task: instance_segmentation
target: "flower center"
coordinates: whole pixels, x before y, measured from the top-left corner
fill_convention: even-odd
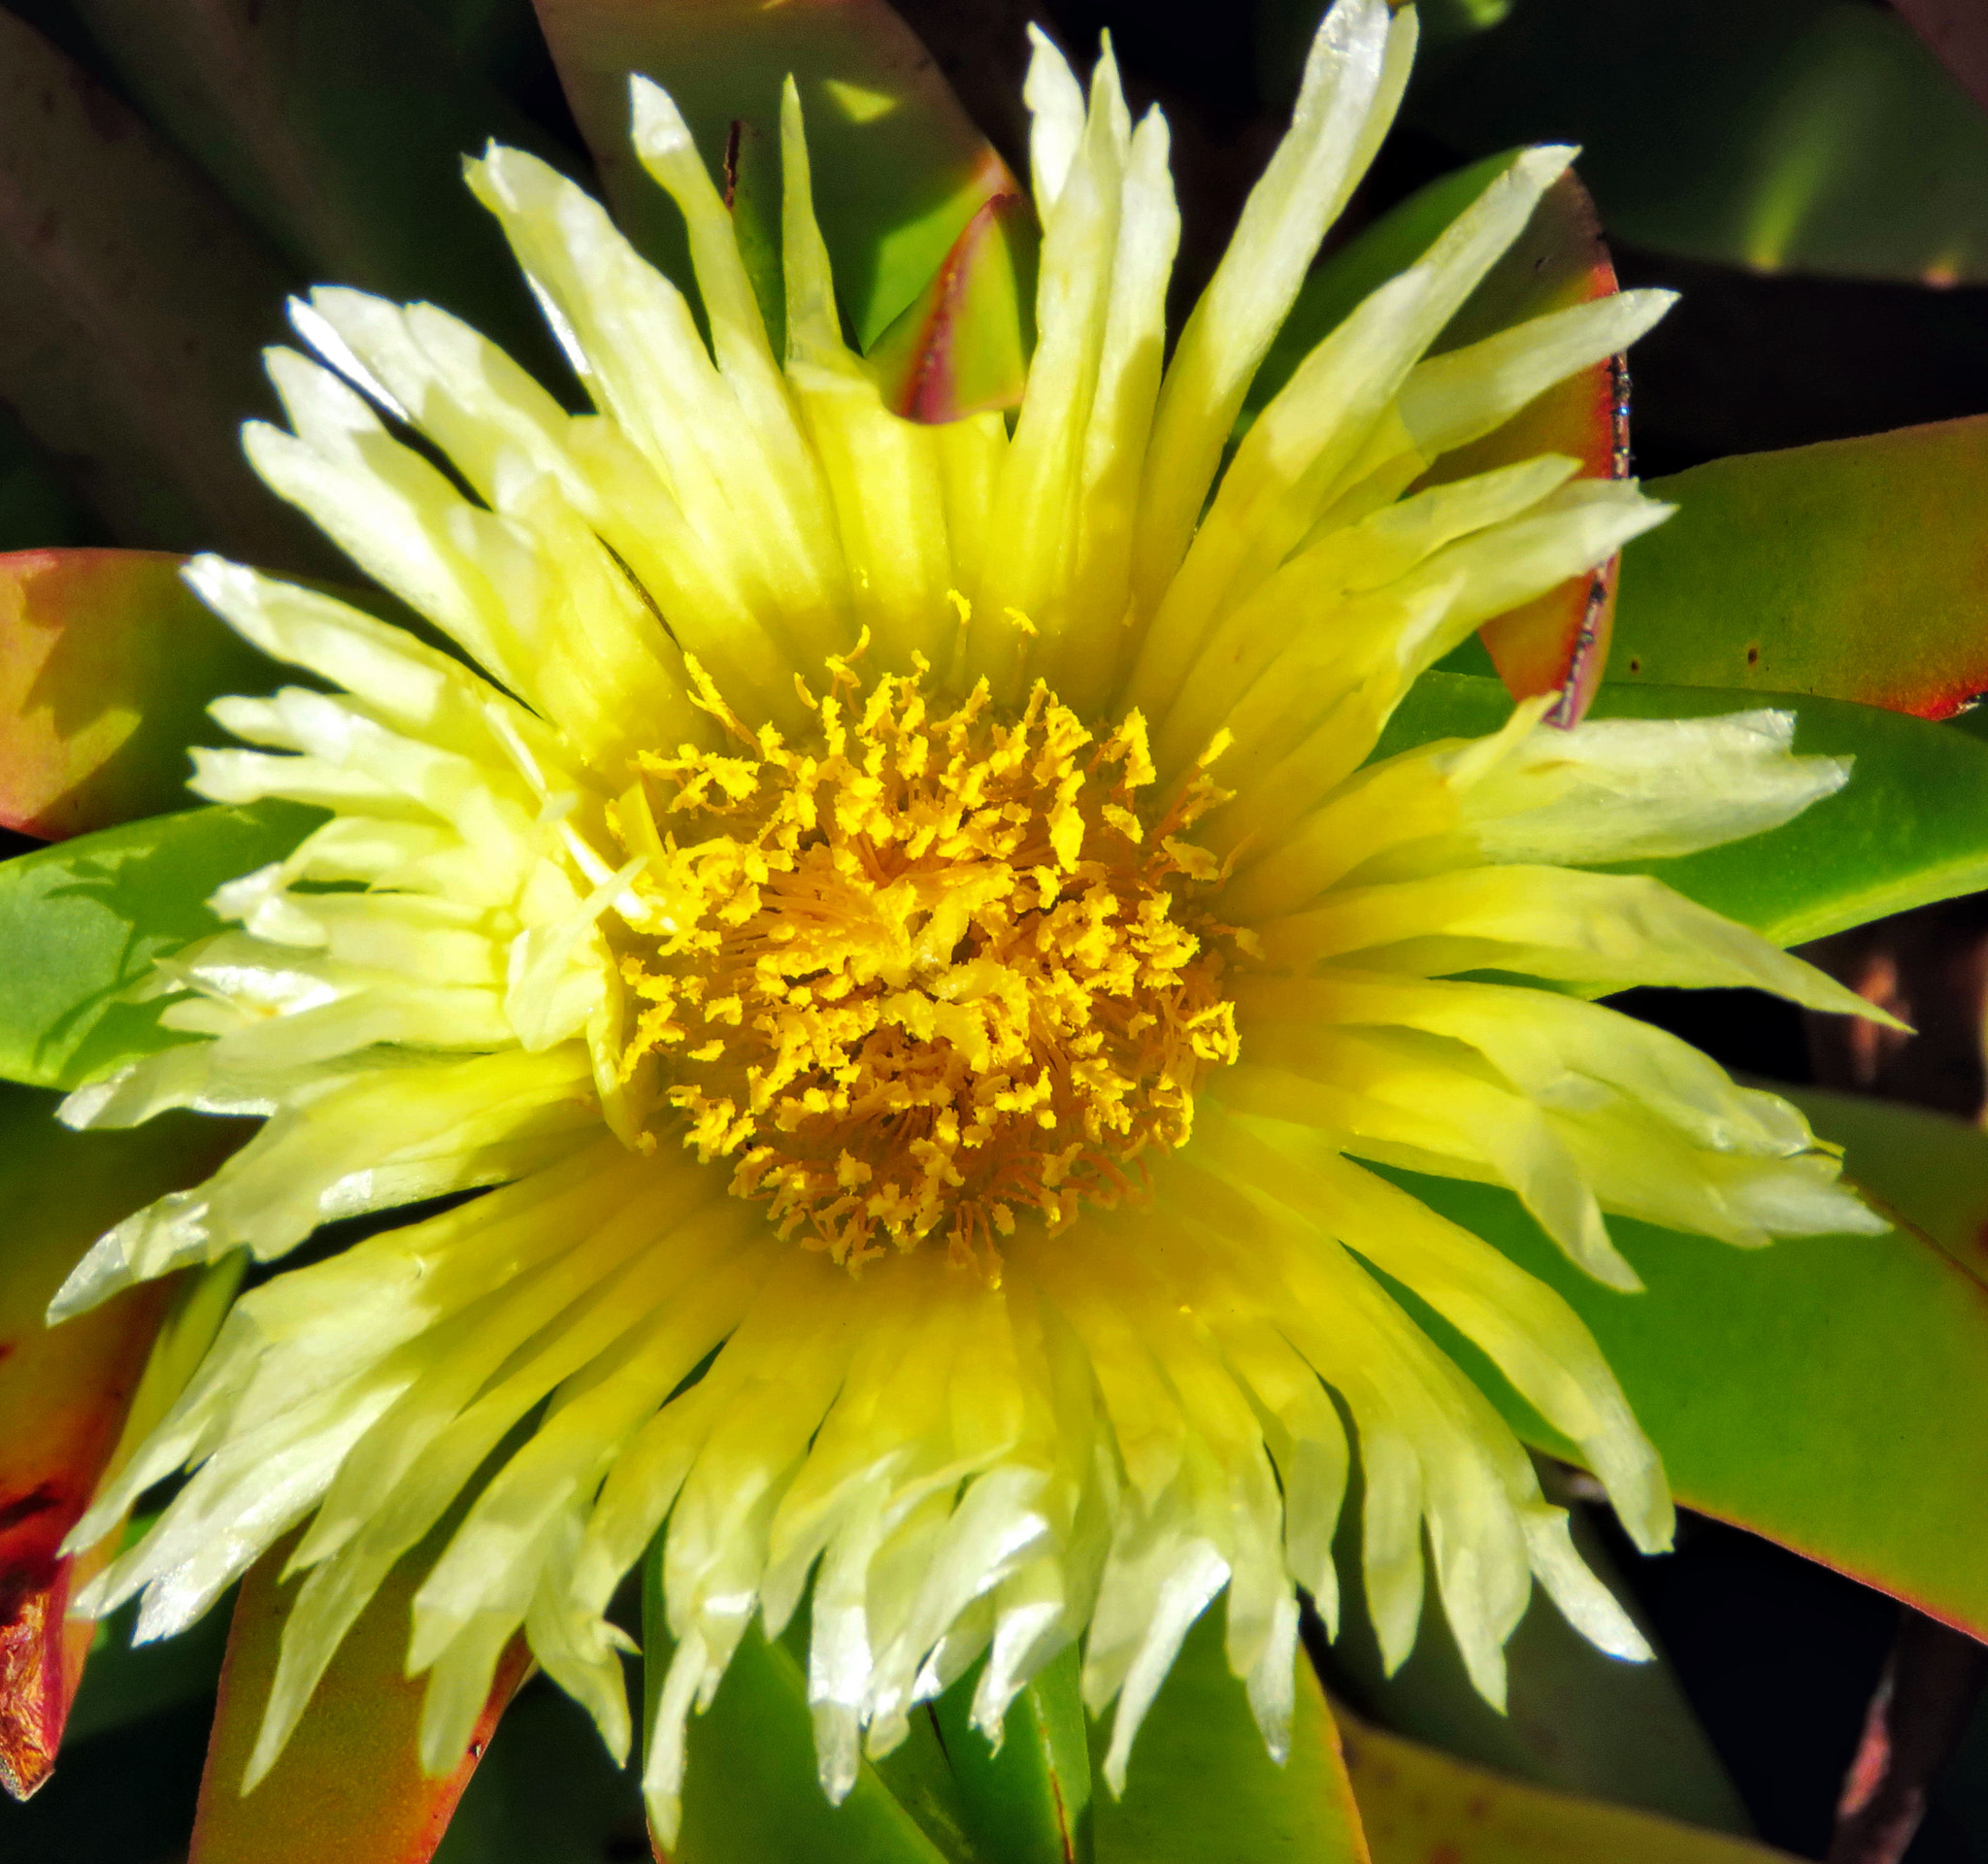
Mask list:
[[[778,1224],[850,1267],[941,1231],[958,1262],[978,1256],[998,1274],[998,1243],[1026,1209],[1060,1226],[1081,1199],[1117,1202],[1144,1148],[1186,1143],[1197,1074],[1238,1054],[1214,926],[1190,902],[1218,874],[1212,858],[1179,834],[1223,796],[1200,770],[1151,821],[1136,806],[1155,776],[1137,713],[1100,741],[1039,682],[1018,717],[996,717],[983,683],[952,711],[934,711],[915,676],[878,678],[864,696],[846,662],[832,661],[828,695],[804,694],[819,720],[815,743],[790,747],[770,726],[748,733],[707,682],[703,697],[744,753],[643,754],[640,780],[614,809],[614,832],[649,862],[636,888],[654,946],[623,958],[623,977],[644,1005],[622,1061],[624,1079],[648,1066],[701,1158],[734,1158],[733,1191],[769,1202]]]

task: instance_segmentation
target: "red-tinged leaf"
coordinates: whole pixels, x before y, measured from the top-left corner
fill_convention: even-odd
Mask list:
[[[1632,547],[1626,567],[1614,672],[1620,680],[1765,689],[1843,698],[1933,718],[1948,717],[1988,687],[1988,416],[1975,416],[1778,451],[1731,456],[1651,483],[1651,492],[1679,506],[1674,518]]]
[[[269,664],[213,616],[179,578],[182,557],[161,553],[86,549],[0,554],[0,824],[47,839],[57,839],[188,806],[186,746],[214,735],[204,708],[220,691],[265,689],[271,681]]]
[[[1020,192],[1007,167],[961,109],[923,45],[881,0],[538,0],[539,13],[572,106],[618,220],[640,247],[680,282],[689,277],[680,223],[665,196],[641,168],[629,141],[629,73],[643,73],[671,92],[714,174],[737,122],[778,147],[779,87],[790,73],[800,88],[812,152],[815,207],[858,347],[867,350],[938,273],[967,223],[990,199]]]
[[[1604,1288],[1568,1263],[1508,1190],[1388,1171],[1431,1206],[1487,1239],[1562,1294],[1589,1326],[1663,1461],[1679,1503],[1758,1533],[1888,1593],[1977,1638],[1988,1638],[1988,1569],[1980,1554],[1988,1514],[1988,1415],[1968,1396],[1988,1387],[1988,1288],[1916,1232],[1786,1239],[1753,1251],[1611,1215],[1610,1233],[1647,1285],[1636,1295]],[[1467,1347],[1457,1348],[1525,1439],[1552,1454],[1578,1461],[1578,1450],[1539,1419]]]
[[[1347,1769],[1375,1864],[1794,1864],[1785,1852],[1659,1816],[1542,1788],[1455,1759],[1444,1752],[1365,1724],[1335,1705]]]
[[[1441,339],[1440,349],[1457,348],[1527,319],[1612,294],[1618,286],[1589,193],[1571,171],[1548,190],[1519,240],[1509,249]],[[1519,699],[1556,690],[1564,695],[1551,716],[1557,723],[1574,724],[1586,712],[1607,659],[1619,558],[1485,624],[1478,633],[1507,687]],[[1536,399],[1496,432],[1443,459],[1435,477],[1451,481],[1542,453],[1562,453],[1580,460],[1582,477],[1622,478],[1628,471],[1627,373],[1619,356],[1570,378]]]
[[[92,1629],[65,1622],[66,1604],[102,1555],[72,1561],[58,1551],[117,1449],[155,1335],[175,1290],[168,1281],[138,1287],[52,1330],[43,1323],[48,1303],[88,1244],[141,1202],[198,1181],[242,1138],[242,1125],[176,1115],[129,1132],[75,1135],[55,1122],[53,1095],[11,1087],[0,1091],[0,1201],[9,1217],[0,1251],[0,1785],[24,1798],[49,1777]]]
[[[868,356],[892,411],[916,421],[939,424],[985,411],[1019,406],[1025,384],[1027,364],[1012,242],[1013,230],[1028,209],[1017,193],[990,198],[976,212],[928,285],[879,338]]]
[[[258,362],[259,346],[280,333],[287,275],[204,181],[121,103],[13,14],[0,11],[0,394],[116,535],[130,543],[178,549],[213,548],[283,568],[331,564],[330,551],[254,479],[239,449],[242,417],[274,410]]]
[[[461,1762],[447,1776],[428,1778],[419,1766],[417,1732],[425,1681],[405,1676],[413,1596],[433,1563],[433,1540],[403,1558],[339,1648],[301,1722],[272,1771],[246,1795],[240,1785],[257,1736],[277,1664],[281,1637],[301,1582],[278,1581],[294,1544],[294,1533],[275,1546],[244,1579],[234,1611],[188,1864],[423,1864],[432,1855],[502,1714],[531,1667],[522,1640],[514,1641],[500,1662],[489,1699]]]

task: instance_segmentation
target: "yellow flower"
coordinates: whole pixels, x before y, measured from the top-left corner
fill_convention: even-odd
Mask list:
[[[1625,292],[1424,361],[1426,350],[1570,158],[1534,150],[1316,348],[1219,471],[1242,394],[1399,100],[1415,26],[1379,0],[1342,0],[1319,33],[1294,121],[1163,374],[1163,305],[1178,227],[1160,116],[1131,123],[1108,51],[1088,91],[1040,38],[1028,85],[1043,248],[1038,346],[1020,411],[922,427],[894,417],[840,332],[792,88],[783,126],[787,355],[773,355],[725,213],[669,98],[634,82],[636,147],[686,217],[710,336],[585,195],[528,154],[494,148],[472,169],[598,411],[572,417],[505,356],[442,311],[319,289],[298,321],[330,369],[282,350],[269,360],[295,431],[248,430],[255,467],[483,671],[322,595],[205,558],[189,580],[245,637],[321,682],[216,708],[248,749],[197,752],[199,790],[223,803],[287,797],[330,812],[291,855],[215,896],[229,929],[162,967],[174,1046],[70,1098],[72,1124],[123,1126],[170,1106],[268,1115],[258,1137],[203,1185],[142,1210],[96,1245],[57,1299],[57,1316],[183,1264],[287,1252],[326,1220],[496,1186],[262,1285],[241,1302],[185,1395],[76,1532],[87,1545],[152,1482],[194,1470],[155,1527],[90,1589],[95,1611],[143,1591],[142,1636],[180,1629],[293,1525],[301,1584],[251,1778],[268,1769],[343,1635],[394,1563],[470,1495],[416,1601],[410,1666],[428,1673],[424,1759],[451,1765],[516,1632],[623,1752],[631,1733],[610,1595],[659,1532],[675,1654],[646,1769],[658,1828],[674,1829],[686,1713],[709,1701],[747,1622],[785,1623],[813,1574],[810,1683],[829,1792],[982,1656],[975,1717],[991,1734],[1022,1682],[1078,1638],[1091,1709],[1115,1704],[1110,1782],[1189,1623],[1226,1587],[1228,1655],[1275,1749],[1291,1712],[1300,1586],[1336,1617],[1332,1540],[1358,1430],[1365,1588],[1390,1663],[1407,1654],[1423,1602],[1423,1539],[1470,1674],[1492,1701],[1534,1577],[1604,1649],[1641,1655],[1638,1633],[1578,1561],[1515,1438],[1373,1273],[1405,1284],[1470,1337],[1591,1461],[1640,1546],[1665,1545],[1672,1515],[1661,1468],[1586,1331],[1557,1296],[1358,1160],[1508,1183],[1575,1262],[1629,1289],[1605,1209],[1729,1239],[1873,1227],[1798,1115],[1665,1035],[1583,999],[1629,984],[1756,985],[1829,1011],[1862,1007],[1822,976],[1652,882],[1581,868],[1706,847],[1780,822],[1843,781],[1839,764],[1793,757],[1784,715],[1553,729],[1527,704],[1497,736],[1366,761],[1408,684],[1477,624],[1603,561],[1664,509],[1550,456],[1416,492],[1428,466],[1653,322],[1664,294]],[[428,439],[459,479],[394,436],[343,376]]]

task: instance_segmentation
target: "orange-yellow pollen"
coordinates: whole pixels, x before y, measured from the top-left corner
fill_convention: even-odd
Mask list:
[[[1137,713],[1100,741],[1039,682],[1016,719],[994,716],[984,683],[954,709],[935,714],[916,675],[879,677],[865,696],[845,662],[832,661],[827,695],[804,694],[819,719],[815,743],[790,747],[771,727],[748,733],[707,682],[703,698],[736,741],[729,753],[643,754],[640,779],[613,811],[616,832],[648,865],[636,884],[654,948],[624,958],[623,976],[643,1006],[622,1061],[624,1079],[648,1066],[700,1156],[734,1158],[733,1191],[769,1202],[777,1223],[850,1267],[941,1231],[955,1256],[998,1270],[997,1241],[1028,1211],[1060,1225],[1082,1200],[1116,1202],[1144,1148],[1187,1142],[1197,1075],[1238,1053],[1214,926],[1191,908],[1217,867],[1180,832],[1223,796],[1200,770],[1154,821],[1135,806],[1156,776]]]

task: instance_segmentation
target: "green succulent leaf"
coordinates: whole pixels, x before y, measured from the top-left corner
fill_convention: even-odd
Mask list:
[[[220,929],[205,903],[219,884],[286,855],[319,818],[318,812],[288,804],[265,803],[246,808],[218,807],[149,818],[72,840],[0,864],[0,946],[9,985],[0,995],[0,1078],[41,1086],[70,1087],[134,1057],[186,1039],[157,1026],[157,1003],[134,1000],[133,991],[150,977],[154,960]]]
[[[920,1768],[946,1815],[948,1845],[938,1845],[866,1759],[860,1763],[856,1782],[841,1806],[830,1806],[818,1781],[804,1662],[783,1641],[769,1642],[756,1620],[747,1627],[709,1711],[689,1717],[680,1832],[667,1854],[675,1864],[962,1864],[956,1835],[963,1827],[956,1803]],[[674,1647],[664,1608],[659,1554],[651,1554],[644,1569],[645,1747]]]
[[[1388,1171],[1433,1208],[1487,1239],[1566,1297],[1591,1329],[1685,1505],[1749,1529],[1894,1595],[1978,1637],[1988,1635],[1988,1573],[1979,1556],[1988,1485],[1988,1416],[1956,1398],[1988,1381],[1988,1288],[1917,1233],[1788,1239],[1755,1251],[1611,1216],[1611,1235],[1647,1285],[1633,1295],[1602,1287],[1573,1267],[1506,1189]],[[1580,1456],[1490,1372],[1480,1380],[1528,1442],[1574,1462]]]
[[[1141,1729],[1132,1752],[1123,1799],[1101,1792],[1094,1806],[1098,1864],[1206,1864],[1212,1859],[1303,1859],[1308,1864],[1368,1864],[1369,1852],[1333,1717],[1311,1664],[1300,1653],[1289,1756],[1281,1767],[1271,1758],[1248,1705],[1243,1683],[1228,1672],[1221,1609],[1218,1603],[1190,1631]],[[1110,1720],[1093,1725],[1094,1760],[1101,1762]]]
[[[1786,1852],[1621,1807],[1540,1788],[1342,1714],[1340,1725],[1348,1770],[1375,1864],[1793,1864]]]
[[[212,548],[288,569],[328,565],[331,557],[303,522],[260,487],[240,452],[237,430],[244,416],[274,411],[258,363],[259,347],[282,332],[282,302],[291,275],[188,164],[106,89],[12,13],[0,13],[0,159],[10,205],[0,229],[0,395],[113,533],[132,544],[176,550]]]
[[[493,137],[571,168],[578,166],[457,54],[445,31],[468,53],[511,24],[491,9],[436,22],[413,0],[269,0],[252,7],[160,5],[154,0],[75,0],[78,11],[128,89],[297,272],[309,281],[350,284],[403,300],[427,299],[454,312],[541,371],[557,369],[551,345],[494,220],[477,206],[463,183],[461,161]]]
[[[1817,1132],[1844,1148],[1844,1175],[1884,1215],[1922,1233],[1977,1280],[1988,1281],[1988,1133],[1952,1115],[1867,1096],[1774,1084],[1775,1090],[1802,1107]]]
[[[1766,270],[1949,283],[1988,277],[1988,237],[1977,206],[1988,184],[1988,119],[1902,18],[1857,0],[1754,0],[1738,8],[1717,0],[1512,0],[1501,22],[1427,63],[1409,103],[1408,119],[1467,150],[1487,151],[1520,141],[1563,140],[1583,146],[1583,172],[1613,236],[1624,243]]]
[[[1675,517],[1633,545],[1626,554],[1613,668],[1617,680],[1822,694],[1936,718],[1950,716],[1988,686],[1988,416],[1976,416],[1779,451],[1729,456],[1649,483],[1648,491],[1678,506]]]
[[[747,1630],[710,1712],[689,1719],[681,1830],[669,1854],[676,1864],[1087,1864],[1093,1854],[1090,1761],[1074,1648],[1047,1666],[1011,1704],[998,1753],[969,1721],[978,1666],[911,1715],[908,1736],[881,1760],[861,1762],[856,1785],[840,1807],[831,1807],[819,1787],[806,1674],[806,1610],[780,1639],[769,1642],[756,1624]],[[646,1565],[644,1648],[647,1716],[652,1719],[673,1647],[662,1604],[658,1559]]]
[[[983,411],[1019,406],[1025,388],[1027,362],[1017,281],[1017,244],[1033,237],[1019,194],[993,197],[977,210],[925,288],[878,339],[868,357],[892,412],[936,425]]]
[[[214,616],[179,578],[182,557],[162,553],[100,549],[28,550],[0,556],[0,824],[47,839],[57,839],[188,806],[186,746],[215,737],[204,709],[218,692],[262,690],[271,683],[271,665]]]
[[[438,1779],[423,1774],[417,1735],[425,1681],[405,1676],[412,1601],[452,1520],[400,1561],[340,1646],[312,1698],[311,1709],[267,1776],[246,1795],[241,1789],[275,1675],[282,1627],[294,1606],[300,1581],[279,1581],[297,1535],[280,1541],[244,1578],[233,1612],[188,1864],[332,1864],[362,1857],[370,1864],[426,1864],[504,1711],[530,1667],[523,1642],[515,1639],[500,1659],[490,1697],[460,1764]]]
[[[1599,693],[1591,716],[1651,718],[1699,716],[1773,707],[1797,714],[1796,750],[1856,759],[1848,784],[1777,829],[1691,855],[1637,863],[1625,870],[1651,873],[1694,899],[1783,945],[1797,944],[1884,915],[1988,886],[1988,745],[1962,730],[1842,700],[1698,686],[1660,686],[1610,682]],[[1481,735],[1509,716],[1510,699],[1496,680],[1437,671],[1418,682],[1384,733],[1376,757],[1439,737]]]
[[[679,105],[708,162],[718,164],[738,122],[767,150],[778,148],[779,88],[789,73],[797,81],[808,127],[816,210],[857,346],[866,350],[940,272],[968,222],[990,200],[1020,192],[1005,164],[964,113],[924,48],[883,0],[802,0],[771,8],[756,0],[538,0],[540,17],[617,221],[672,278],[688,280],[687,250],[678,213],[637,162],[629,139],[628,74],[637,71],[662,85]],[[764,216],[767,203],[740,198],[734,211]],[[730,198],[732,176],[714,176]]]
[[[980,1673],[977,1667],[932,1705],[932,1723],[954,1780],[954,1788],[976,1853],[993,1864],[1088,1864],[1093,1855],[1092,1781],[1085,1713],[1079,1696],[1079,1651],[1072,1645],[1041,1671],[1011,1707],[998,1753],[969,1722],[972,1692]]]

